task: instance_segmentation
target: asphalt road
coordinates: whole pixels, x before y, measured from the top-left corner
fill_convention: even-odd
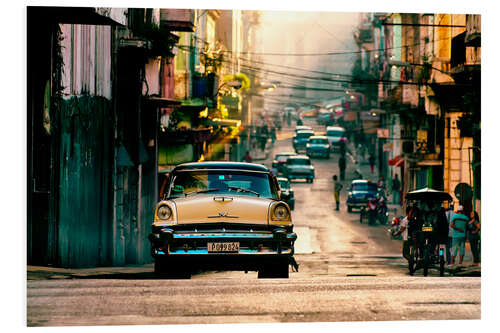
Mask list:
[[[191,280],[157,280],[152,273],[152,265],[135,267],[79,270],[48,270],[33,268],[28,272],[27,291],[27,326],[75,326],[96,325],[207,324],[298,322],[389,321],[461,319],[481,319],[481,279],[476,276],[458,276],[457,271],[447,271],[445,277],[439,277],[437,270],[431,270],[428,277],[423,277],[421,270],[409,277],[405,259],[401,258],[401,241],[389,239],[386,230],[388,226],[360,224],[358,213],[347,213],[344,204],[339,212],[334,210],[331,176],[337,172],[337,155],[332,154],[332,159],[312,159],[316,170],[316,178],[313,184],[297,181],[292,184],[297,199],[292,216],[298,237],[295,256],[300,271],[291,273],[289,279],[258,280],[256,272],[205,272],[194,275]],[[281,132],[269,159],[261,162],[269,164],[276,151],[291,151],[291,129]],[[348,163],[348,177],[353,168]],[[345,202],[345,190],[341,198]]]

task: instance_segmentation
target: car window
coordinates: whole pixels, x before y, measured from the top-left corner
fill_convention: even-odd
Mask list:
[[[287,159],[287,164],[290,165],[310,165],[310,160],[308,159],[289,159],[288,161]]]
[[[221,171],[207,170],[201,171],[186,171],[178,172],[173,178],[169,194],[169,198],[182,197],[188,195],[195,195],[203,193],[255,196],[254,192],[258,193],[260,197],[273,198],[277,198],[276,194],[272,192],[268,175],[264,173],[252,172],[240,170],[227,170]],[[236,192],[236,188],[242,189]]]
[[[297,134],[297,138],[308,138],[313,135],[313,133],[307,132],[298,132]]]
[[[289,182],[285,181],[278,181],[281,189],[289,189],[290,187],[290,186]]]
[[[377,187],[376,184],[372,183],[358,183],[352,185],[352,190],[359,191],[377,191]]]
[[[315,144],[327,144],[328,142],[328,140],[326,139],[310,139],[310,143]]]

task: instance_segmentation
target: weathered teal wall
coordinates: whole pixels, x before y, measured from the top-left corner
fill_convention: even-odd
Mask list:
[[[112,264],[112,224],[113,216],[112,212],[113,192],[112,180],[113,160],[113,127],[112,106],[110,102],[104,98],[92,96],[73,98],[63,103],[60,115],[61,136],[60,165],[59,219],[58,228],[58,256],[60,265],[64,267],[77,267],[94,266]]]

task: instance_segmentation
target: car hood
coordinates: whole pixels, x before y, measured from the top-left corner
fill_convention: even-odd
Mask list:
[[[368,191],[351,191],[352,195],[355,196],[376,196],[376,193]]]
[[[328,136],[328,138],[329,142],[333,143],[337,143],[341,141],[341,137],[334,137]]]
[[[224,222],[231,223],[268,224],[268,212],[270,204],[274,200],[266,198],[250,197],[238,195],[208,195],[200,194],[189,197],[173,199],[176,209],[178,224],[211,223]]]

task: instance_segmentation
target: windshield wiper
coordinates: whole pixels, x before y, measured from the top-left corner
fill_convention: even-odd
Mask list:
[[[254,194],[258,197],[260,197],[260,193],[244,188],[232,186],[227,187],[232,190],[234,190],[238,192],[246,192]]]
[[[207,193],[211,192],[220,191],[220,189],[218,188],[211,188],[213,189],[208,189],[196,191],[188,192],[184,194],[185,196],[185,197],[191,194]]]

